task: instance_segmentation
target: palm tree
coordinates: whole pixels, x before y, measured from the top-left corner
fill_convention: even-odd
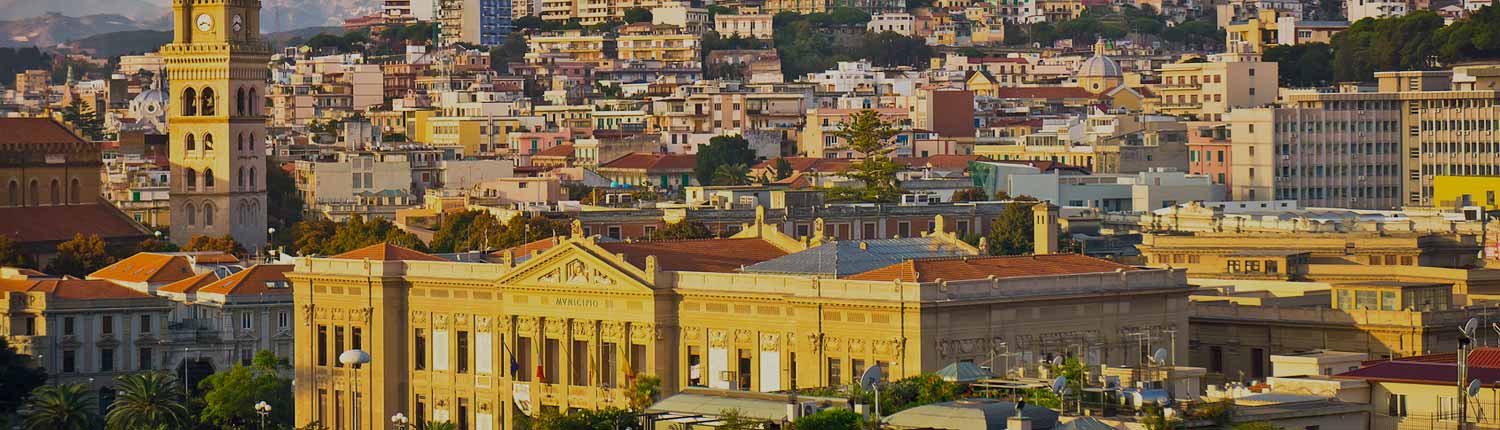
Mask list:
[[[713,174],[713,185],[744,185],[750,183],[747,177],[749,168],[742,164],[725,164],[716,167]]]
[[[117,380],[118,395],[106,416],[108,428],[112,430],[155,429],[169,429],[180,428],[182,423],[186,423],[190,414],[178,395],[183,391],[175,378],[162,372],[148,372],[119,376]]]
[[[91,391],[84,384],[68,384],[43,386],[35,389],[21,410],[23,428],[30,430],[79,430],[92,429],[97,419],[97,404]]]
[[[426,429],[431,430],[455,430],[455,425],[448,421],[427,421],[425,427]]]

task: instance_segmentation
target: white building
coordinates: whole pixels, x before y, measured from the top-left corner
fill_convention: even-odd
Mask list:
[[[1125,211],[1144,212],[1191,201],[1214,201],[1222,199],[1224,186],[1212,183],[1208,176],[1162,169],[1130,175],[1106,174],[1084,175],[1061,175],[1056,172],[1029,174],[1013,174],[1002,181],[1005,185],[1003,189],[1013,196],[1026,195],[1062,206],[1095,208],[1110,212]]]
[[[909,13],[901,12],[896,13],[878,13],[871,16],[871,20],[867,24],[867,31],[877,33],[889,31],[906,36],[912,36],[915,25],[915,17]]]
[[[1408,3],[1404,0],[1345,0],[1347,19],[1352,23],[1365,18],[1378,18],[1398,16],[1404,16],[1408,11]]]

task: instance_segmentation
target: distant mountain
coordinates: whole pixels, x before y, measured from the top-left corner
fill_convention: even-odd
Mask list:
[[[123,55],[139,55],[144,53],[157,51],[164,45],[171,42],[173,34],[169,31],[163,30],[131,30],[125,31],[95,35],[63,43],[61,47],[65,49],[86,52],[97,58],[111,58]]]
[[[273,33],[313,27],[341,26],[346,18],[377,14],[381,10],[382,0],[262,0],[261,21],[261,32],[266,33]]]
[[[300,44],[320,34],[343,35],[344,31],[342,27],[331,27],[311,27],[279,32],[263,34],[263,37],[271,44],[273,48],[278,49],[295,44]]]
[[[121,15],[111,14],[72,17],[54,13],[20,20],[0,21],[0,47],[37,46],[47,48],[54,47],[62,42],[81,39],[100,34],[136,30],[165,30],[170,28],[169,23],[163,20],[145,21],[137,21]]]
[[[108,15],[118,15],[139,21],[148,21],[162,18],[170,14],[170,4],[168,0],[0,0],[0,20],[17,20],[38,17],[53,13],[67,16]]]

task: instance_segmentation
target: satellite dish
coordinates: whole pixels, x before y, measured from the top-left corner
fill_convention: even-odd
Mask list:
[[[1155,363],[1159,364],[1163,364],[1167,362],[1169,352],[1164,348],[1159,348],[1153,353],[1152,359]]]
[[[1479,322],[1477,318],[1469,318],[1461,328],[1461,332],[1467,337],[1473,337],[1474,333],[1478,326]]]
[[[1478,395],[1481,388],[1481,384],[1478,379],[1474,379],[1470,381],[1467,387],[1467,392],[1468,396],[1473,397]]]
[[[859,382],[861,389],[866,390],[870,390],[874,389],[875,385],[883,379],[883,372],[880,365],[874,365],[866,369],[860,377]]]
[[[1063,376],[1058,376],[1053,382],[1051,388],[1054,393],[1061,394],[1067,387],[1067,379]]]

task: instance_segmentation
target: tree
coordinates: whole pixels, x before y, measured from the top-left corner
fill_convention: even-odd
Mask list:
[[[83,384],[43,385],[35,389],[21,409],[22,427],[28,430],[84,430],[93,429],[98,421],[97,402],[91,390]]]
[[[745,185],[751,182],[748,177],[749,169],[745,164],[722,164],[715,168],[712,181],[712,185]]]
[[[605,408],[607,409],[594,410],[570,411],[565,414],[549,411],[544,412],[531,423],[532,430],[582,430],[621,429],[631,427],[635,424],[634,419],[628,411],[616,408]]]
[[[624,21],[628,23],[653,22],[653,15],[650,10],[642,7],[632,7],[624,10],[623,15]]]
[[[92,272],[109,265],[116,260],[107,252],[104,240],[96,234],[85,237],[80,232],[72,239],[57,245],[57,255],[48,267],[47,272],[59,275],[69,275],[81,278]]]
[[[14,413],[22,404],[24,397],[34,389],[43,385],[46,381],[46,374],[42,369],[35,367],[30,356],[20,354],[10,346],[8,338],[0,336],[0,381],[6,381],[6,389],[0,391],[0,416],[8,416]]]
[[[149,238],[141,241],[136,244],[135,249],[136,252],[174,252],[179,251],[179,247],[171,242],[153,238]]]
[[[291,244],[299,255],[314,254],[333,255],[380,243],[388,243],[421,251],[427,251],[427,245],[414,235],[397,227],[388,220],[378,219],[368,222],[358,216],[354,216],[341,223],[320,219],[302,221],[292,226]]]
[[[127,430],[144,429],[165,430],[182,428],[190,421],[190,415],[180,396],[183,392],[177,380],[172,375],[162,372],[145,372],[125,375],[116,378],[118,394],[106,415],[107,427],[112,430]]]
[[[863,430],[863,417],[851,410],[838,408],[829,408],[799,418],[791,424],[791,428],[795,430]]]
[[[517,30],[526,29],[532,29],[541,30],[544,26],[544,21],[539,16],[533,15],[528,15],[512,20],[513,27]]]
[[[790,177],[793,173],[793,168],[787,159],[783,157],[784,158],[778,158],[774,164],[775,175],[774,179],[778,181]]]
[[[722,409],[718,415],[719,423],[715,430],[754,430],[760,428],[761,421],[745,416],[739,409]],[[1259,429],[1248,429],[1251,430],[1261,430]]]
[[[529,46],[526,40],[526,36],[521,32],[513,32],[506,36],[502,43],[491,48],[489,52],[490,56],[491,68],[496,71],[502,74],[510,74],[509,68],[512,63],[521,62],[529,51]]]
[[[203,407],[199,414],[199,421],[203,424],[223,428],[258,422],[259,417],[252,408],[256,402],[264,401],[272,406],[272,412],[268,419],[269,423],[279,426],[291,426],[293,419],[293,397],[291,380],[280,375],[286,368],[285,363],[269,351],[262,350],[256,354],[251,366],[237,365],[209,376],[199,384],[205,390]]]
[[[189,242],[183,249],[185,251],[216,251],[242,258],[247,254],[246,249],[229,235],[214,237],[198,235],[191,238]]]
[[[22,254],[18,248],[17,243],[7,235],[0,234],[0,266],[21,267],[29,265],[24,254]]]
[[[699,184],[713,184],[718,167],[722,165],[730,165],[734,164],[751,165],[756,159],[755,152],[749,148],[749,142],[740,135],[730,135],[726,136],[714,136],[707,145],[700,145],[697,152],[694,175]]]
[[[652,375],[636,375],[636,377],[631,381],[626,393],[629,401],[629,406],[632,411],[642,411],[651,405],[656,401],[656,397],[660,394],[661,381],[659,377]]]
[[[463,252],[477,250],[487,250],[503,249],[554,236],[570,231],[570,227],[561,222],[538,216],[515,216],[503,223],[487,211],[465,211],[445,215],[434,233],[430,246],[435,252]]]
[[[102,116],[92,107],[84,104],[81,98],[75,98],[61,110],[61,114],[63,122],[73,127],[83,139],[94,140],[102,140],[104,128]]]
[[[961,202],[984,201],[990,200],[982,188],[965,188],[954,193],[951,199],[954,202]]]
[[[863,27],[871,20],[871,16],[867,13],[860,9],[848,6],[839,6],[830,11],[829,15],[831,20],[837,25],[849,27]]]
[[[278,230],[276,242],[285,246],[290,235],[290,227],[303,219],[304,202],[291,173],[283,169],[278,165],[273,165],[266,169],[267,211],[267,223]]]
[[[1015,202],[1008,204],[1001,213],[992,223],[988,239],[988,254],[993,255],[1018,255],[1030,253],[1033,249],[1034,222],[1032,218],[1032,207],[1035,202],[1032,198],[1024,196],[1017,198]]]
[[[881,195],[899,195],[899,186],[896,180],[896,174],[903,168],[888,156],[895,150],[890,139],[897,134],[897,130],[881,118],[878,112],[867,108],[851,115],[849,119],[839,125],[839,130],[833,134],[845,142],[845,148],[856,151],[863,155],[863,159],[852,164],[842,175],[863,182],[866,189]]]
[[[425,424],[425,428],[428,430],[456,430],[456,425],[449,421],[427,421]]]
[[[1275,45],[1266,49],[1263,55],[1263,61],[1277,63],[1281,85],[1287,87],[1313,87],[1332,85],[1334,76],[1333,53],[1329,44],[1318,42],[1293,45]]]
[[[1438,56],[1446,41],[1440,39],[1439,31],[1443,26],[1443,18],[1430,11],[1415,11],[1403,16],[1378,19],[1363,19],[1354,23],[1346,30],[1335,34],[1332,39],[1334,81],[1372,81],[1374,72],[1397,70],[1429,70],[1437,67]]]
[[[649,240],[678,240],[701,239],[713,237],[713,233],[705,226],[700,222],[683,220],[675,223],[668,224],[664,227],[656,230],[647,236]]]

